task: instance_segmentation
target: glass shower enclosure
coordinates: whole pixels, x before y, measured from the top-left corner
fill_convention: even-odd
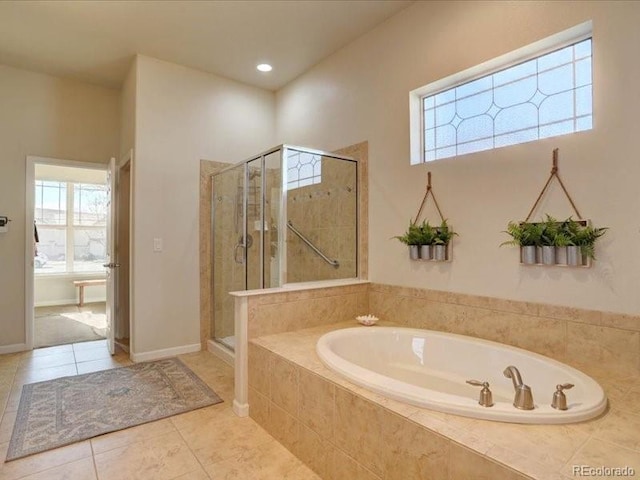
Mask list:
[[[232,352],[235,347],[234,320],[234,300],[228,292],[278,287],[292,283],[351,278],[358,278],[358,162],[348,157],[301,147],[282,145],[213,174],[211,184],[212,294],[211,339]]]

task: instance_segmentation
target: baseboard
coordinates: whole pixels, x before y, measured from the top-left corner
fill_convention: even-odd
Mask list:
[[[117,339],[115,339],[114,343],[126,353],[130,353],[130,348],[128,343],[126,343],[122,342]]]
[[[196,343],[198,344],[187,345],[165,349],[139,353],[135,353],[131,352],[130,357],[134,362],[138,362],[149,361],[176,356],[182,354],[193,353],[201,350],[201,343]]]
[[[36,308],[41,307],[58,306],[77,305],[78,301],[77,297],[72,299],[67,299],[51,301],[44,301],[36,303],[35,306]],[[85,298],[84,304],[99,303],[103,303],[107,300],[103,297],[101,298]]]
[[[27,344],[23,343],[21,344],[17,344],[2,346],[0,346],[0,354],[6,354],[20,352],[29,350],[26,345]]]
[[[240,417],[248,417],[249,415],[249,405],[247,404],[242,404],[238,403],[234,398],[233,402],[232,409],[235,414]]]
[[[207,350],[214,355],[232,367],[234,367],[235,363],[235,356],[233,352],[223,346],[212,340],[207,340]]]

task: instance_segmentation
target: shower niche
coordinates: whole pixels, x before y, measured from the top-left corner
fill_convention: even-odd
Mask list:
[[[358,278],[358,162],[346,156],[299,147],[283,145],[212,174],[211,179],[211,249],[212,275],[210,340],[230,351],[235,349],[234,318],[234,301],[228,292],[280,287],[286,284]]]

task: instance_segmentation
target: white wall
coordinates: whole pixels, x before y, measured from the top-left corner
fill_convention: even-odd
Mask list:
[[[80,280],[100,278],[104,278],[104,274],[99,275],[93,274],[88,274],[82,275],[79,274],[71,276],[56,276],[36,277],[34,283],[34,304],[36,307],[58,305],[73,305],[78,303],[78,288],[73,283],[74,280]],[[92,286],[84,288],[84,303],[105,302],[106,298],[106,286]]]
[[[131,242],[129,225],[133,218],[130,213],[134,202],[134,193],[131,181],[134,176],[135,164],[136,120],[137,57],[134,57],[122,87],[121,95],[120,154],[117,164],[120,168],[130,159],[130,166],[128,172],[119,169],[118,186],[118,216],[116,230],[116,256],[121,265],[117,272],[116,292],[117,310],[117,323],[115,329],[116,339],[131,338],[130,317],[131,309],[134,302],[130,280],[133,274],[132,262],[133,254],[130,243]],[[128,199],[127,206],[120,205],[123,199]],[[125,245],[121,242],[129,242],[129,245]],[[124,194],[122,189],[128,189]],[[125,261],[121,260],[124,255]]]
[[[640,140],[637,129],[640,106],[640,61],[638,56],[640,3],[633,2],[418,2],[330,57],[277,93],[277,130],[279,141],[332,149],[364,140],[370,141],[370,279],[378,282],[630,313],[640,313],[640,251],[637,247],[640,231],[638,227],[640,163],[637,158]],[[411,167],[409,163],[408,91],[415,89],[588,20],[593,20],[594,82],[594,130]],[[523,220],[550,173],[552,148],[560,147],[560,173],[583,215],[598,225],[612,228],[597,247],[598,261],[587,270],[519,266],[517,249],[497,246],[507,238],[502,232],[509,220]],[[454,244],[454,262],[442,265],[409,262],[404,246],[389,237],[402,233],[423,197],[427,170],[432,170],[434,189],[444,213],[460,234]],[[556,187],[540,210],[563,218],[573,212]]]
[[[128,152],[135,147],[136,103],[137,67],[137,56],[132,62],[122,87],[121,96],[121,100],[120,139],[120,161]]]
[[[89,162],[106,163],[118,150],[119,106],[119,91],[35,73],[0,65],[0,215],[6,215],[12,219],[9,233],[0,234],[0,346],[25,344],[25,189],[26,155],[34,155]]]
[[[199,246],[198,242],[199,220],[199,171],[201,158],[234,163],[274,145],[275,97],[272,93],[209,74],[139,55],[137,62],[134,195],[134,261],[133,286],[135,296],[132,349],[135,355],[171,348],[199,344]],[[153,238],[162,238],[164,250],[160,253],[153,253]]]

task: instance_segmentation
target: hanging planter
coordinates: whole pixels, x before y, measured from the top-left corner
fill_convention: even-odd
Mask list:
[[[521,263],[529,265],[536,264],[537,254],[538,247],[541,247],[542,228],[539,224],[523,222],[510,222],[505,233],[508,233],[513,239],[502,243],[501,246],[506,245],[511,245],[520,247],[521,259]]]
[[[420,258],[423,260],[433,260],[433,246],[435,238],[437,233],[435,228],[431,227],[428,221],[423,221],[420,227]]]
[[[394,237],[409,246],[409,258],[412,260],[420,259],[426,261],[434,261],[443,262],[451,260],[451,239],[457,234],[451,228],[443,216],[431,187],[431,172],[428,173],[427,189],[417,214],[414,220],[410,221],[407,231],[401,236]],[[424,220],[420,225],[418,221],[430,194],[433,198],[433,201],[441,220],[440,226],[436,227],[431,226],[428,221]]]
[[[520,247],[521,255],[521,263],[525,265],[548,265],[582,267],[588,267],[595,258],[595,242],[606,233],[607,227],[596,228],[590,225],[588,220],[575,220],[571,218],[561,221],[557,220],[550,215],[546,215],[544,220],[536,223],[528,222],[510,222],[505,232],[513,238],[500,245],[511,245]]]
[[[546,219],[541,225],[542,227],[541,241],[542,257],[542,265],[556,265],[556,253],[557,241],[566,246],[566,242],[564,242],[560,227],[556,219],[547,214]]]
[[[575,221],[570,218],[562,223],[567,239],[567,265],[572,266],[588,266],[592,260],[595,260],[595,244],[599,238],[603,236],[609,227],[594,227],[587,221]]]
[[[547,265],[582,267],[589,267],[595,258],[595,241],[606,233],[607,227],[596,228],[590,225],[589,221],[583,219],[558,174],[558,149],[554,149],[553,154],[553,165],[550,176],[524,222],[509,222],[506,232],[512,239],[500,245],[512,245],[520,247],[520,262],[524,265]],[[550,183],[555,176],[579,220],[574,220],[570,218],[560,221],[547,214],[541,222],[533,222],[529,221]]]
[[[445,261],[449,260],[449,246],[453,237],[458,234],[449,227],[446,219],[443,219],[440,225],[436,230],[433,247],[434,253],[432,258],[436,261]]]
[[[571,245],[567,247],[567,266],[578,266],[582,265],[583,261],[581,252],[579,247],[575,245]]]
[[[408,246],[409,254],[409,258],[412,260],[417,260],[420,258],[420,254],[421,228],[414,223],[410,221],[409,225],[407,229],[403,235],[394,237],[404,244]]]

